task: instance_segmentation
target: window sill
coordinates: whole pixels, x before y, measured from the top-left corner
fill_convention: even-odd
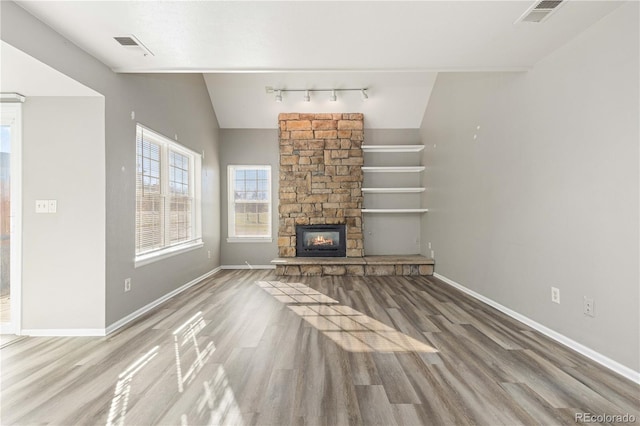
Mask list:
[[[147,254],[140,255],[135,257],[134,263],[134,267],[136,268],[180,254],[200,248],[204,246],[202,240],[197,240],[186,244],[168,248],[160,251]]]
[[[225,240],[229,243],[270,243],[274,240],[270,237],[230,237]]]

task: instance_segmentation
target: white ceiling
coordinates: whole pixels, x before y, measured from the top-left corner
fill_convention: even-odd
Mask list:
[[[275,127],[273,113],[285,108],[311,108],[319,112],[335,105],[314,102],[304,105],[291,99],[278,107],[267,101],[264,85],[303,88],[317,87],[333,82],[332,86],[367,85],[373,95],[366,106],[344,98],[340,107],[367,113],[369,127],[419,127],[427,98],[417,99],[430,93],[435,71],[524,71],[620,5],[618,1],[591,1],[569,0],[542,24],[514,23],[534,1],[279,1],[211,1],[20,1],[21,6],[117,72],[191,72],[218,73],[205,76],[221,127]],[[118,45],[113,36],[135,35],[155,56],[146,56]],[[400,108],[411,118],[393,117]],[[428,72],[422,77],[414,72]]]

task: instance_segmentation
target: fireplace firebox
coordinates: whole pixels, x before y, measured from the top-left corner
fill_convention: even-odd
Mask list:
[[[296,257],[346,257],[346,232],[345,225],[296,225]]]

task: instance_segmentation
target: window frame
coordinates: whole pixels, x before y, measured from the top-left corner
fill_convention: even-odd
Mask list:
[[[273,201],[272,178],[272,166],[269,164],[258,164],[254,165],[240,164],[229,164],[227,167],[227,200],[228,208],[227,217],[228,229],[227,242],[232,243],[266,243],[273,242]],[[268,235],[263,236],[257,235],[235,235],[235,207],[236,203],[235,198],[235,170],[267,170],[267,188],[268,194],[267,199],[264,203],[268,206]]]
[[[159,247],[138,252],[135,234],[134,237],[134,268],[139,267],[176,255],[203,247],[201,217],[202,219],[202,184],[201,180],[202,166],[202,156],[198,153],[146,126],[136,122],[135,161],[135,216],[134,225],[135,233],[138,233],[137,221],[138,217],[138,197],[137,188],[139,175],[138,166],[138,140],[146,140],[160,146],[160,194],[165,203],[165,209],[160,232],[163,244]],[[169,184],[170,168],[169,156],[171,151],[187,157],[189,161],[189,181],[194,183],[189,185],[189,195],[192,200],[190,220],[190,228],[191,236],[188,240],[171,243],[170,238],[171,211],[166,205],[172,195]]]

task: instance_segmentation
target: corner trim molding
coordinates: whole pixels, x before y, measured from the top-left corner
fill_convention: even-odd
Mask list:
[[[512,318],[530,327],[561,344],[581,354],[607,368],[640,385],[640,372],[634,370],[621,364],[614,360],[555,331],[490,299],[440,274],[434,273],[434,277],[478,300],[498,310]]]
[[[276,269],[275,265],[252,265],[246,264],[244,265],[222,265],[219,269],[226,270],[235,270],[256,269]]]
[[[136,319],[164,302],[184,291],[196,284],[220,271],[222,267],[218,267],[214,269],[170,292],[119,320],[106,327],[103,336],[110,334]]]

